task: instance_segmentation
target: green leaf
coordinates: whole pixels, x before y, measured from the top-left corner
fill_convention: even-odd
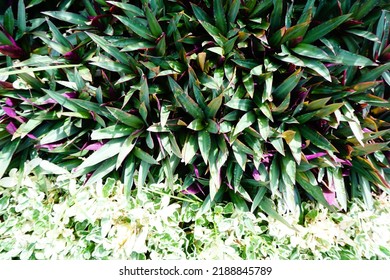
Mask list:
[[[216,27],[223,33],[221,34],[226,34],[228,29],[227,26],[226,18],[225,17],[225,13],[223,5],[222,0],[215,0],[213,1],[214,3],[213,7],[214,11],[214,17],[216,25]]]
[[[141,21],[135,17],[131,18],[118,15],[113,15],[117,18],[133,32],[142,38],[143,38],[149,41],[153,42],[156,40],[156,36],[153,36],[151,32],[147,26],[143,25]]]
[[[317,201],[322,204],[330,210],[335,211],[334,207],[330,205],[329,205],[324,196],[323,193],[322,188],[317,185],[313,185],[312,182],[315,181],[314,175],[310,172],[312,171],[309,171],[305,172],[297,172],[296,177],[296,179],[300,186]]]
[[[374,201],[370,184],[368,180],[362,176],[359,176],[359,178],[360,186],[363,198],[364,201],[369,210],[375,209],[374,208]]]
[[[139,117],[133,115],[123,111],[123,110],[113,107],[106,107],[108,110],[116,119],[124,124],[128,125],[129,127],[136,128],[140,129],[139,128],[143,127],[144,123]]]
[[[345,31],[347,32],[355,35],[366,39],[371,41],[380,43],[380,41],[378,37],[374,34],[368,31],[356,29],[349,29]]]
[[[59,20],[71,23],[77,25],[86,25],[86,23],[88,20],[87,18],[79,14],[63,11],[47,11],[45,12],[41,12],[44,14],[50,16]]]
[[[389,70],[390,70],[390,62],[385,64],[384,64],[368,71],[363,74],[358,80],[359,83],[363,82],[367,82],[376,80],[379,77],[385,72]]]
[[[90,176],[85,186],[90,186],[98,181],[111,172],[115,169],[115,166],[116,158],[111,158],[109,159],[104,161],[93,173],[91,177]]]
[[[100,67],[100,68],[115,72],[122,73],[131,73],[133,72],[131,68],[127,65],[121,63],[110,61],[112,60],[107,59],[103,61],[91,62],[89,63],[91,64]]]
[[[275,31],[279,29],[284,25],[283,22],[284,17],[283,12],[284,5],[283,0],[273,0],[273,5],[274,7],[270,16],[270,28],[271,32]]]
[[[145,14],[150,28],[150,30],[153,36],[157,38],[161,36],[163,32],[163,31],[158,21],[155,16],[147,5],[144,9],[145,10]]]
[[[12,141],[11,141],[1,149],[0,154],[0,178],[2,178],[6,171],[11,161],[14,154],[20,143],[21,139],[19,138]]]
[[[377,152],[378,151],[389,149],[389,146],[390,142],[386,142],[384,143],[380,143],[366,144],[363,146],[359,145],[355,145],[351,154],[353,156],[362,156]]]
[[[82,65],[78,64],[70,64],[66,65],[61,65],[45,66],[41,67],[27,68],[15,70],[10,71],[9,68],[4,68],[0,69],[0,74],[14,75],[19,74],[17,75],[33,72],[45,71],[59,69],[66,68],[70,68],[79,67]],[[17,66],[21,67],[20,65]]]
[[[337,110],[344,106],[344,103],[336,103],[328,105],[321,109],[316,111],[315,117],[317,118],[321,118],[321,119],[329,116]]]
[[[149,41],[144,40],[137,38],[131,38],[124,41],[125,47],[120,51],[125,52],[130,51],[143,50],[152,48],[156,47],[156,44]]]
[[[327,53],[318,47],[316,47],[316,46],[304,43],[301,43],[291,49],[298,54],[303,56],[317,59],[322,60],[329,60],[330,57],[329,57]]]
[[[317,110],[322,108],[327,105],[326,104],[331,98],[332,97],[328,97],[324,98],[321,98],[314,100],[307,105],[306,107],[306,111],[312,111]]]
[[[360,3],[359,7],[358,8],[353,14],[353,18],[357,20],[359,20],[361,19],[370,13],[377,5],[378,4],[378,0],[366,0],[368,1],[363,1],[363,3]]]
[[[221,31],[216,27],[209,23],[205,21],[200,21],[201,24],[206,31],[215,41],[220,47],[223,47],[227,40],[226,38],[222,36]]]
[[[132,13],[135,16],[143,17],[144,15],[144,14],[143,10],[134,5],[127,3],[123,3],[115,1],[107,1],[107,3],[108,3],[115,6],[120,8],[126,11],[128,11]]]
[[[315,0],[309,0],[305,2],[307,3],[306,4],[297,23],[300,24],[306,22],[310,22],[312,18],[314,3],[315,5]]]
[[[39,141],[41,145],[56,142],[66,138],[78,132],[79,131],[70,120],[70,118],[64,121],[62,125],[57,127],[58,128],[53,128],[46,133]],[[60,124],[62,123],[57,123]]]
[[[16,22],[18,29],[18,34],[20,34],[20,36],[26,32],[26,25],[27,21],[26,16],[26,10],[25,5],[23,0],[19,0],[18,5],[18,9],[17,22]]]
[[[134,132],[134,128],[125,125],[119,124],[114,124],[116,125],[109,126],[104,128],[93,130],[91,134],[91,139],[94,140],[108,139],[119,138],[130,135],[130,134]]]
[[[338,202],[343,210],[347,210],[347,201],[348,199],[343,177],[342,174],[342,170],[341,168],[337,168],[333,170],[332,170],[328,168],[327,171],[328,171],[328,175],[335,189],[336,194],[336,198]]]
[[[249,74],[243,77],[243,82],[248,94],[249,94],[250,97],[253,98],[254,92],[254,81],[252,75]]]
[[[133,152],[134,156],[135,156],[140,159],[144,162],[148,163],[149,164],[155,165],[159,164],[157,160],[154,159],[151,155],[144,151],[140,148],[138,147],[134,147]]]
[[[302,136],[309,140],[312,144],[326,151],[331,151],[338,152],[336,148],[322,135],[316,130],[308,127],[309,126],[303,125],[300,127],[300,131],[302,135]]]
[[[284,132],[283,135],[286,142],[290,148],[292,155],[297,163],[300,164],[301,160],[301,148],[302,144],[301,135],[298,128],[294,128],[292,129]]]
[[[249,111],[251,112],[248,112],[241,117],[235,128],[233,135],[234,136],[241,132],[245,129],[252,125],[256,120],[256,115],[253,111]]]
[[[372,66],[376,66],[378,65],[368,58],[348,51],[340,49],[339,51],[338,49],[336,56],[332,58],[333,62],[342,64],[348,66],[357,66],[361,67]]]
[[[253,200],[250,211],[253,213],[257,208],[258,207],[267,191],[267,188],[265,187],[260,187],[257,192],[256,195]]]
[[[203,130],[205,128],[205,124],[203,120],[201,119],[196,119],[192,121],[187,127],[187,128],[192,130],[199,131]]]
[[[243,170],[238,163],[234,165],[233,176],[233,185],[234,189],[237,189],[240,185],[243,174]]]
[[[296,25],[286,29],[281,39],[280,44],[283,44],[292,40],[296,39],[301,38],[305,35],[310,24],[310,21],[308,21]]]
[[[184,91],[177,83],[173,78],[169,77],[168,78],[169,84],[171,89],[174,94],[175,97],[182,106],[184,110],[188,112],[192,117],[202,119],[204,118],[204,114],[203,111],[195,101],[187,94]]]
[[[317,60],[301,58],[301,59],[305,65],[307,67],[313,70],[325,79],[330,82],[332,82],[332,81],[329,70],[328,69],[324,64]]]
[[[244,111],[249,111],[254,108],[253,101],[249,99],[244,99],[232,98],[230,101],[225,104],[225,106],[226,106],[233,109]]]
[[[198,150],[198,141],[197,137],[193,137],[190,133],[187,137],[185,142],[183,146],[182,153],[182,158],[185,165],[186,165],[191,162],[194,157],[195,157],[196,153]]]
[[[207,117],[212,119],[215,118],[216,115],[222,104],[223,96],[223,94],[221,94],[215,98],[209,102],[209,103],[207,106]]]
[[[233,23],[236,22],[237,14],[238,16],[239,10],[241,5],[240,0],[233,0],[230,2],[230,6],[227,17],[229,23]]]
[[[365,177],[368,180],[374,184],[382,188],[384,187],[388,189],[390,188],[390,184],[383,177],[377,169],[377,168],[373,166],[369,159],[366,159],[359,156],[355,156],[357,157],[352,158],[351,162],[352,164],[351,169],[357,173],[358,174]]]
[[[247,155],[241,148],[240,150],[240,146],[235,142],[237,142],[236,140],[233,144],[232,148],[234,156],[238,164],[238,165],[242,172],[245,171],[245,168],[247,160]],[[236,187],[236,184],[235,185]]]
[[[284,100],[289,93],[296,87],[302,76],[303,72],[299,69],[298,69],[279,85],[273,92],[273,96],[279,99],[280,100]]]
[[[128,64],[129,62],[127,55],[121,52],[117,49],[114,47],[110,46],[109,42],[108,42],[104,39],[103,38],[92,33],[86,32],[87,35],[98,45],[108,53],[114,57],[119,61],[124,64]]]
[[[49,27],[52,32],[53,36],[53,39],[65,47],[70,50],[72,49],[72,45],[71,44],[63,35],[58,29],[51,21],[47,19],[47,22]]]
[[[105,144],[98,150],[93,153],[87,158],[83,161],[81,165],[76,168],[76,177],[80,171],[81,172],[88,167],[90,167],[100,163],[108,159],[117,155],[120,151],[123,142],[123,138],[117,138],[119,139],[115,139],[111,140]],[[114,163],[114,168],[115,166],[115,161]]]
[[[73,112],[75,112],[79,114],[84,118],[91,118],[89,112],[80,106],[74,103],[71,99],[67,98],[59,93],[54,91],[43,89],[48,95],[48,96],[56,101],[62,106],[68,109]]]
[[[272,161],[269,172],[270,182],[270,188],[273,195],[276,195],[279,187],[280,174],[279,161],[279,157],[277,154]]]
[[[130,135],[123,143],[120,151],[118,155],[115,167],[116,167],[116,170],[118,170],[127,156],[129,155],[135,146],[137,142],[136,137],[135,135]]]
[[[303,43],[307,43],[309,44],[316,41],[321,38],[322,38],[336,28],[346,21],[351,17],[351,14],[345,14],[347,15],[342,15],[331,19],[309,30],[304,38]]]
[[[15,22],[14,15],[12,11],[12,6],[11,6],[5,11],[4,16],[4,27],[6,31],[10,34],[12,34],[14,29]],[[1,34],[3,33],[1,32],[0,32]],[[8,38],[7,39],[8,41]]]
[[[209,133],[205,131],[202,131],[198,133],[198,144],[201,155],[205,163],[207,164],[209,159],[209,154],[211,147],[211,138]]]
[[[270,139],[270,142],[271,144],[280,154],[284,156],[285,154],[284,148],[283,139],[279,137],[275,137],[277,138]]]
[[[288,227],[289,228],[296,230],[294,226],[292,225],[279,214],[273,207],[273,202],[268,198],[264,197],[259,204],[260,209],[266,213],[272,218],[282,223]]]

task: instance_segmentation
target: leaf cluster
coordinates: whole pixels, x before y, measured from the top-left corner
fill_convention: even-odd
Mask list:
[[[27,159],[42,158],[84,179],[87,185],[109,176],[124,181],[128,195],[133,187],[142,188],[149,184],[163,182],[171,187],[178,179],[184,193],[195,194],[204,200],[204,210],[217,201],[230,200],[240,209],[253,211],[259,209],[281,219],[273,209],[273,202],[275,198],[289,210],[296,212],[302,199],[313,199],[332,209],[336,207],[346,210],[348,198],[362,195],[367,205],[373,205],[371,192],[389,191],[389,86],[390,82],[389,35],[390,15],[386,1],[342,1],[220,0],[191,2],[187,1],[78,1],[64,0],[50,10],[44,9],[44,1],[27,1],[19,0],[5,10],[1,18],[0,43],[1,60],[0,79],[1,114],[0,127],[0,177],[13,167],[22,168]]]

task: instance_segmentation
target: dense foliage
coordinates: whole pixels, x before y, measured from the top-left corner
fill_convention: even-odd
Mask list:
[[[123,181],[125,188],[124,193],[129,198],[134,187],[140,189],[155,183],[163,183],[181,196],[194,195],[204,200],[203,211],[217,201],[230,200],[240,209],[254,211],[258,208],[276,217],[272,204],[275,199],[287,209],[294,211],[301,206],[301,200],[313,199],[330,208],[347,209],[347,198],[362,195],[368,206],[373,206],[371,191],[379,193],[389,188],[389,121],[390,48],[389,41],[390,14],[388,1],[371,0],[363,1],[316,1],[248,0],[168,1],[164,0],[140,1],[66,0],[58,1],[7,1],[0,18],[0,76],[0,178],[16,167],[22,171],[27,160],[39,161],[36,167],[55,173],[67,172],[91,185],[108,176]],[[173,187],[176,183],[182,187],[178,190]]]
[[[348,213],[329,212],[324,206],[312,203],[302,202],[303,211],[299,219],[289,212],[282,215],[296,230],[291,229],[260,212],[255,214],[237,209],[232,203],[217,203],[213,208],[201,213],[202,201],[175,197],[170,194],[172,190],[164,184],[151,184],[141,192],[137,189],[133,189],[130,200],[125,198],[123,184],[110,178],[87,186],[75,179],[69,179],[68,175],[52,176],[35,169],[36,162],[31,161],[27,163],[23,173],[15,169],[11,170],[9,175],[0,179],[0,194],[6,194],[0,201],[0,215],[3,219],[0,224],[0,260],[11,259],[41,259],[45,260],[72,259],[112,259],[141,260],[146,259],[159,260],[178,259],[182,260],[245,259],[269,260],[286,259],[314,260],[333,259],[339,260],[370,259],[390,259],[390,195],[383,195],[375,199],[373,210],[368,210],[364,203],[355,199],[350,203]],[[180,189],[181,185],[174,185],[175,190]]]

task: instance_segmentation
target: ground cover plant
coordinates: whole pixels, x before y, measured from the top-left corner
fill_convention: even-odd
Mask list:
[[[361,201],[355,199],[349,203],[349,214],[332,212],[322,205],[303,202],[303,210],[300,218],[286,211],[281,215],[296,229],[292,229],[272,218],[261,213],[256,214],[238,209],[233,203],[220,203],[201,214],[202,201],[171,196],[171,189],[164,184],[152,184],[142,191],[134,189],[129,200],[124,197],[125,185],[110,178],[105,181],[99,181],[86,187],[78,180],[69,178],[69,173],[58,176],[49,175],[35,167],[37,162],[27,162],[24,174],[14,168],[9,175],[0,180],[0,194],[4,195],[0,202],[0,215],[3,220],[0,224],[0,259],[96,259],[145,259],[160,260],[164,259],[197,260],[226,259],[266,259],[270,260],[285,259],[310,260],[343,259],[349,260],[360,259],[390,259],[390,196],[386,195],[376,198],[371,210]],[[174,184],[175,191],[182,187],[178,184]]]
[[[220,203],[232,202],[235,208],[258,215],[266,214],[286,224],[291,225],[282,215],[286,210],[301,216],[306,201],[316,201],[331,211],[348,211],[348,201],[361,197],[368,208],[374,209],[374,197],[389,191],[389,116],[390,53],[389,40],[390,13],[388,1],[373,0],[363,1],[284,1],[280,0],[138,1],[68,0],[49,2],[41,0],[23,1],[10,1],[0,8],[0,178],[8,177],[15,168],[23,175],[27,162],[33,162],[40,172],[68,176],[81,181],[87,189],[108,178],[123,183],[123,196],[130,201],[135,191],[141,193],[155,185],[164,185],[171,195],[186,200],[203,202],[198,215],[206,213]],[[9,195],[2,193],[0,199],[8,201]],[[50,195],[42,184],[43,194]]]

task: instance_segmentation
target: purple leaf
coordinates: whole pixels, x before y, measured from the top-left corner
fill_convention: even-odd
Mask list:
[[[4,54],[5,55],[15,59],[24,57],[26,55],[24,51],[19,47],[15,45],[3,45],[1,46],[0,47],[0,53]]]
[[[78,97],[78,93],[74,91],[72,92],[63,93],[62,96],[63,96],[69,99],[73,99]]]
[[[27,134],[27,138],[28,137],[33,140],[37,140],[38,138],[32,134]]]
[[[325,198],[329,205],[333,205],[337,207],[338,207],[338,204],[336,200],[336,193],[333,191],[332,191],[325,187],[324,189],[323,187],[323,194]]]
[[[193,184],[187,188],[188,189],[182,191],[183,194],[191,194],[196,195],[194,194],[202,193],[204,196],[205,194],[202,188],[199,183],[194,183],[196,184]]]
[[[86,150],[93,151],[99,150],[103,145],[103,143],[97,142],[92,144],[85,146],[87,147],[82,148],[82,150]]]
[[[16,105],[13,101],[12,99],[7,97],[5,101],[6,105],[10,107],[12,107]]]
[[[64,58],[70,61],[75,63],[79,63],[81,60],[80,56],[74,51],[69,51],[71,52],[68,52],[64,54]]]
[[[261,179],[261,177],[257,169],[254,169],[252,173],[253,178],[257,181],[260,181]]]
[[[17,128],[13,123],[14,122],[10,122],[6,127],[6,130],[12,135],[16,132]]]
[[[5,81],[0,81],[0,87],[6,89],[14,89],[13,84]]]
[[[7,115],[12,118],[18,117],[17,116],[17,115],[14,109],[12,108],[3,106],[2,108],[6,114]]]
[[[14,109],[9,107],[3,106],[2,108],[8,117],[15,119],[21,123],[22,123],[26,122],[26,118],[22,117],[17,115]]]
[[[325,152],[320,152],[313,154],[309,155],[305,155],[305,156],[307,160],[311,160],[317,158],[327,155],[327,153]]]

